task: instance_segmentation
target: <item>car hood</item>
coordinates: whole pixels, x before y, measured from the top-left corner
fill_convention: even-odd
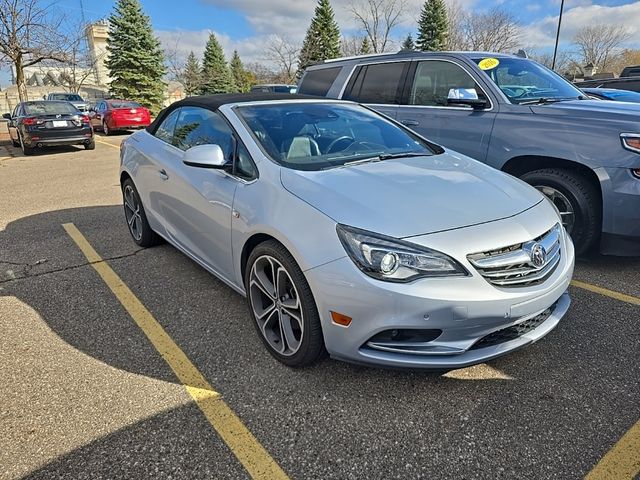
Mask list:
[[[320,171],[301,171],[281,168],[281,180],[284,188],[338,222],[399,238],[431,233],[484,223],[513,216],[539,203],[543,198],[540,193],[520,180],[498,171],[455,152],[448,151],[444,154],[374,162]]]
[[[640,104],[634,103],[597,100],[572,100],[544,105],[535,105],[530,107],[534,114],[553,115],[564,115],[576,118],[612,119],[638,121],[640,120]]]

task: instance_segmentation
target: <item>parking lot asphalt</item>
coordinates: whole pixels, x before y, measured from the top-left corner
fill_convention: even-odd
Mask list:
[[[571,310],[555,331],[536,344],[484,365],[444,373],[384,370],[351,365],[327,359],[308,369],[292,370],[276,362],[265,350],[253,327],[244,299],[169,245],[140,250],[130,238],[123,219],[118,180],[118,145],[125,136],[100,137],[95,151],[63,146],[27,158],[4,142],[0,152],[0,478],[260,478],[260,469],[250,467],[261,447],[286,476],[297,479],[484,478],[560,479],[583,478],[634,478],[640,471],[640,305],[640,259],[593,258],[577,261],[575,280],[627,295],[621,299],[573,286]],[[174,358],[163,357],[147,335],[137,322],[128,302],[137,301],[210,386],[216,401],[199,400],[175,371]],[[72,223],[104,262],[90,263],[78,244],[61,225]],[[104,264],[132,297],[123,300],[95,267]],[[252,432],[234,444],[224,435],[224,428],[239,428]],[[236,416],[217,418],[225,406]]]

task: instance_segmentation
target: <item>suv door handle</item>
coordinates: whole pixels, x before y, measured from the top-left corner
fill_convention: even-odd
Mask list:
[[[168,175],[164,169],[162,169],[158,171],[159,175],[162,180],[168,180]]]
[[[420,122],[416,120],[412,120],[408,119],[409,120],[405,120],[401,121],[402,124],[406,126],[419,126]]]

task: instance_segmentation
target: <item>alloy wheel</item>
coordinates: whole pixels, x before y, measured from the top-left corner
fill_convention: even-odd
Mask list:
[[[124,191],[124,199],[125,215],[131,235],[132,235],[137,242],[142,238],[142,219],[140,213],[140,203],[136,193],[130,185],[126,185]]]
[[[108,136],[110,133],[109,128],[106,122],[104,120],[102,123],[103,134],[104,132],[105,136]]]
[[[249,283],[249,297],[254,316],[262,335],[273,350],[284,356],[292,356],[300,349],[304,330],[304,316],[300,299],[294,282],[284,266],[275,258],[269,255],[263,255],[256,259],[251,269]]]
[[[552,187],[543,185],[536,185],[535,188],[545,195],[555,206],[558,210],[562,220],[562,223],[568,233],[571,234],[575,223],[575,211],[573,206],[565,194],[558,190]]]

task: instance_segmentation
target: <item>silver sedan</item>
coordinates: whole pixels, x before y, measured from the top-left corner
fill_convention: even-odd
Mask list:
[[[127,225],[136,244],[149,247],[163,238],[247,298],[252,320],[269,353],[289,366],[306,366],[325,355],[352,362],[418,368],[455,368],[483,362],[537,341],[553,329],[569,309],[568,287],[574,268],[574,248],[553,205],[533,188],[512,177],[455,152],[437,146],[390,119],[355,103],[270,94],[192,97],[168,106],[148,129],[131,135],[121,146],[121,181]]]

